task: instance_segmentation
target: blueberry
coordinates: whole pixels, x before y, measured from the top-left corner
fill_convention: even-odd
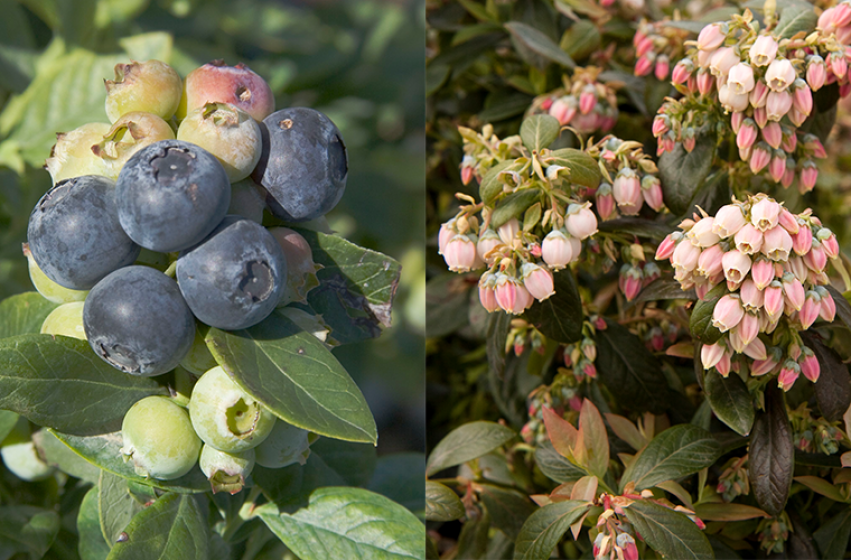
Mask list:
[[[194,340],[195,328],[194,319],[175,282],[160,271],[144,266],[131,266],[120,269],[106,277],[92,289],[85,302],[83,317],[86,336],[94,352],[105,361],[117,369],[134,375],[149,376],[162,374],[176,367],[188,352]]]
[[[288,222],[301,222],[310,220],[326,214],[338,203],[344,192],[348,168],[346,150],[340,132],[330,119],[319,111],[307,108],[290,108],[273,113],[263,120],[261,127],[263,138],[263,150],[258,164],[251,176],[267,190],[267,203],[272,213]]]
[[[230,187],[226,173],[219,162],[212,154],[193,144],[177,140],[164,140],[150,145],[135,153],[123,167],[116,183],[119,221],[128,235],[142,247],[160,252],[172,252],[182,250],[198,243],[212,231],[225,215],[230,202]]]
[[[191,310],[200,321],[214,327],[230,330],[247,328],[265,319],[275,308],[282,295],[287,279],[287,266],[281,247],[268,231],[260,225],[239,216],[228,215],[207,239],[197,246],[182,253],[177,262],[177,278],[180,289]]]
[[[116,187],[113,181],[104,177],[88,175],[62,181],[46,193],[40,200],[30,215],[27,233],[30,251],[39,268],[50,279],[64,287],[76,290],[88,290],[108,274],[119,268],[133,263],[141,250],[121,228],[116,205]]]

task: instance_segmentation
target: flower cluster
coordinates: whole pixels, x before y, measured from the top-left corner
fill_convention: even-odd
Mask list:
[[[660,181],[656,175],[658,171],[656,165],[644,152],[640,143],[632,141],[624,141],[612,136],[608,136],[586,150],[589,154],[599,160],[599,166],[604,175],[604,180],[596,190],[595,197],[597,211],[602,221],[616,218],[620,215],[629,216],[638,215],[644,203],[659,213],[664,207],[663,194]]]
[[[684,54],[684,43],[689,34],[688,31],[671,26],[669,18],[655,22],[645,19],[641,21],[633,38],[633,45],[636,50],[636,61],[633,73],[637,76],[646,76],[653,73],[658,80],[668,80],[671,68],[671,60],[679,60]]]
[[[563,76],[564,87],[534,99],[526,115],[539,114],[548,114],[556,118],[561,125],[571,127],[581,134],[589,134],[599,131],[605,133],[613,128],[618,118],[618,106],[615,89],[609,85],[598,81],[601,69],[594,67],[576,68],[572,77]]]
[[[520,137],[516,135],[501,139],[494,134],[493,125],[485,124],[480,133],[465,127],[459,127],[459,132],[464,140],[463,148],[464,154],[461,165],[461,175],[462,183],[467,186],[474,177],[479,183],[487,171],[496,164],[505,160],[520,157],[521,153],[519,149],[522,144]]]
[[[715,215],[683,222],[680,227],[685,231],[672,233],[663,240],[656,253],[657,260],[669,260],[683,289],[695,288],[699,299],[705,299],[712,288],[719,285],[724,292],[713,309],[711,322],[723,335],[716,343],[703,345],[701,356],[704,369],[714,368],[724,377],[744,365],[752,377],[778,372],[778,385],[785,390],[789,389],[801,373],[815,383],[821,368],[812,350],[804,345],[798,333],[809,328],[819,317],[829,322],[833,320],[836,312],[834,300],[824,286],[829,282],[825,270],[827,259],[838,257],[839,249],[836,236],[808,211],[796,216],[770,197],[760,194],[723,207]],[[736,354],[742,354],[741,359],[734,359]]]
[[[796,447],[804,452],[831,455],[839,452],[839,444],[843,437],[843,432],[832,423],[822,417],[814,417],[805,401],[796,409],[789,411],[789,418],[793,433],[793,441]]]
[[[560,416],[568,418],[577,414],[581,408],[582,400],[579,396],[578,388],[562,375],[556,377],[550,386],[540,386],[530,393],[528,397],[528,420],[521,430],[520,435],[527,444],[539,446],[549,440],[543,418],[543,407],[549,407]]]
[[[813,112],[813,93],[831,82],[840,84],[840,95],[851,93],[846,60],[846,47],[839,42],[835,34],[814,33],[804,39],[779,38],[766,29],[759,31],[748,11],[742,16],[735,16],[731,21],[705,26],[685,57],[676,64],[672,72],[672,82],[684,96],[681,100],[669,100],[661,108],[653,123],[653,132],[658,141],[658,152],[672,151],[677,142],[682,142],[685,149],[691,152],[701,129],[716,125],[716,119],[727,124],[738,148],[740,158],[752,171],[786,187],[791,186],[797,177],[799,190],[805,193],[814,187],[818,174],[814,159],[827,157],[819,138],[798,129]],[[846,8],[837,7],[830,19],[844,22]],[[718,103],[729,115],[721,116],[716,109]]]
[[[748,495],[750,490],[748,473],[747,468],[748,454],[741,457],[734,457],[729,459],[725,464],[716,486],[717,493],[721,495],[725,502],[731,502],[740,495]]]

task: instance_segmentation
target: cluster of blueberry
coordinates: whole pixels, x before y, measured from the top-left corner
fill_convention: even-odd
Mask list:
[[[307,291],[317,284],[311,250],[305,239],[290,228],[262,226],[265,209],[275,218],[272,222],[305,222],[322,217],[337,204],[346,186],[347,155],[339,130],[323,113],[305,107],[274,111],[274,98],[266,81],[243,65],[229,67],[218,61],[199,67],[183,80],[168,64],[153,61],[116,65],[116,81],[107,81],[106,113],[113,125],[93,122],[59,137],[46,166],[55,183],[31,211],[25,252],[34,286],[44,297],[61,304],[45,321],[41,332],[85,338],[97,355],[112,366],[131,375],[155,376],[180,366],[201,377],[190,398],[191,424],[185,410],[168,399],[153,396],[136,404],[125,417],[125,454],[132,457],[139,473],[166,480],[184,475],[199,458],[215,489],[237,490],[254,461],[252,449],[274,432],[275,417],[240,389],[216,363],[201,336],[208,326],[229,330],[250,328],[290,301],[303,301]],[[278,421],[279,437],[270,437],[272,450],[257,453],[256,461],[265,466],[282,466],[276,452],[286,446],[287,464],[302,456],[309,444],[307,432]],[[139,454],[144,439],[156,449],[159,459]],[[227,465],[221,476],[204,465]]]

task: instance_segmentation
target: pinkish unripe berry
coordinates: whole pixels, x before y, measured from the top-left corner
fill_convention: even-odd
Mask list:
[[[208,103],[225,103],[233,105],[249,114],[259,123],[274,111],[274,97],[270,88],[264,79],[241,63],[233,67],[225,65],[222,60],[215,60],[196,69],[186,76],[184,87],[184,93],[177,111],[178,120],[182,120],[188,113]]]

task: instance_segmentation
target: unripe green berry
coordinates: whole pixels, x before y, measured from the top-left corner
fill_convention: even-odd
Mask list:
[[[45,463],[39,455],[31,439],[29,429],[29,422],[23,417],[19,417],[16,425],[0,446],[0,455],[6,467],[14,474],[21,479],[32,482],[47,479],[55,472],[55,468]]]
[[[45,161],[45,166],[50,174],[54,185],[62,180],[85,175],[105,175],[105,161],[93,152],[92,147],[103,141],[104,137],[110,129],[110,124],[94,122],[85,124],[69,132],[63,133],[57,133],[57,141],[51,150],[50,157]]]
[[[198,375],[202,375],[207,371],[217,366],[217,362],[210,352],[206,344],[205,338],[208,328],[197,322],[193,343],[189,351],[180,363],[180,366],[192,373]]]
[[[255,464],[255,449],[250,449],[241,453],[227,453],[216,449],[208,445],[203,445],[198,465],[211,483],[213,493],[224,491],[235,494],[243,488],[245,482],[245,478],[249,476]]]
[[[114,122],[127,113],[142,111],[152,113],[166,120],[174,115],[179,105],[183,88],[182,80],[176,71],[168,65],[158,60],[150,60],[142,63],[133,61],[129,64],[117,64],[114,69],[115,73],[115,80],[105,80],[107,95],[105,103],[105,109],[110,122]]]
[[[131,112],[120,117],[105,135],[101,142],[92,147],[93,152],[104,160],[104,175],[115,180],[126,162],[136,152],[149,145],[162,140],[172,140],[176,137],[171,127],[161,118],[155,114],[144,112]]]
[[[83,340],[87,340],[83,322],[83,316],[84,302],[72,302],[61,305],[52,311],[44,320],[40,332],[44,334],[59,335],[71,337]]]
[[[255,448],[255,457],[257,464],[269,468],[280,468],[297,463],[304,465],[310,453],[309,446],[318,439],[318,435],[285,422],[278,419],[268,438]]]
[[[38,266],[29,249],[28,244],[24,244],[23,248],[23,252],[28,262],[28,267],[30,278],[36,290],[46,299],[54,303],[66,303],[85,300],[89,292],[86,290],[75,290],[64,287],[47,277]]]
[[[126,414],[122,424],[122,433],[124,445],[120,450],[126,461],[131,460],[138,475],[163,480],[169,480],[181,477],[190,471],[197,461],[200,453],[201,441],[195,433],[186,410],[176,404],[166,397],[152,396],[143,399],[134,404]]]
[[[260,444],[270,433],[275,423],[275,416],[260,403],[242,390],[221,367],[215,367],[207,372],[198,380],[193,389],[189,404],[189,411],[193,427],[200,438],[207,444],[221,451],[232,453],[243,452]]]

